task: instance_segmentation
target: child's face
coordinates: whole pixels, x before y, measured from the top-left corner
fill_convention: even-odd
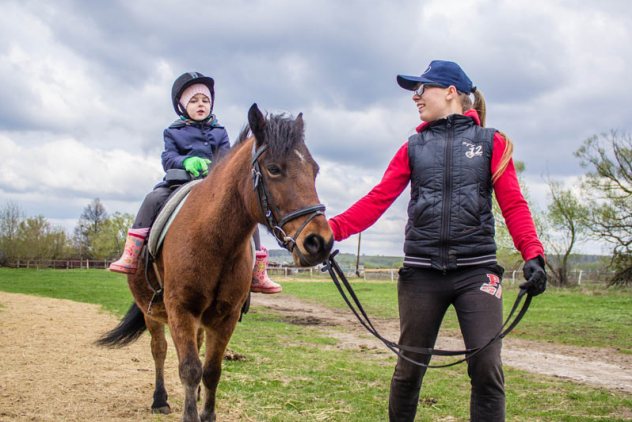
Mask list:
[[[198,93],[190,99],[186,107],[187,114],[191,117],[190,118],[196,121],[201,121],[205,119],[209,116],[211,106],[209,98],[203,94]]]

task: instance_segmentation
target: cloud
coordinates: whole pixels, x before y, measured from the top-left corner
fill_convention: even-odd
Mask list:
[[[8,138],[0,137],[0,145],[2,149],[4,162],[0,174],[0,190],[16,194],[22,193],[31,195],[36,194],[60,198],[75,196],[90,198],[97,196],[105,200],[133,200],[141,195],[152,186],[162,173],[160,165],[153,160],[147,160],[122,150],[105,150],[90,148],[74,139],[57,139],[36,147],[25,147]]]

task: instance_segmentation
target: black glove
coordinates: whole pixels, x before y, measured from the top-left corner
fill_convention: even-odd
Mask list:
[[[547,277],[546,273],[544,260],[542,256],[538,255],[537,257],[529,260],[524,264],[523,271],[526,282],[523,282],[519,287],[526,290],[529,295],[536,296],[542,293],[546,290]]]

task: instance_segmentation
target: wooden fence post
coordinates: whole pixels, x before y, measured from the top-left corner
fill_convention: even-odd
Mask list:
[[[579,270],[578,281],[577,285],[581,285],[581,281],[583,273],[583,270]]]

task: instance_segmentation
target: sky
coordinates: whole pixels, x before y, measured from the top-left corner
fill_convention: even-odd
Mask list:
[[[254,101],[266,112],[304,113],[307,145],[321,168],[316,187],[330,217],[343,211],[377,184],[392,157],[420,122],[409,91],[402,90],[395,82],[396,74],[420,75],[433,59],[456,60],[487,98],[487,126],[503,130],[515,142],[514,158],[525,163],[524,179],[532,208],[544,210],[549,200],[546,178],[574,187],[585,172],[574,153],[588,137],[613,130],[631,132],[632,9],[626,0],[575,1],[557,0],[457,0],[311,1],[291,0],[171,1],[163,0],[107,1],[61,0],[55,1],[3,0],[0,22],[0,207],[9,202],[19,205],[27,216],[41,215],[71,233],[84,207],[98,197],[109,211],[135,214],[143,198],[163,176],[160,157],[163,147],[162,131],[176,118],[170,99],[171,84],[182,72],[195,71],[214,77],[216,86],[215,112],[233,140],[247,121],[247,110]],[[378,222],[362,234],[362,254],[402,256],[408,188]],[[342,252],[356,252],[357,235],[336,245]],[[579,246],[587,253],[605,253],[601,245],[589,242]],[[271,249],[278,245],[266,235],[263,242]]]

